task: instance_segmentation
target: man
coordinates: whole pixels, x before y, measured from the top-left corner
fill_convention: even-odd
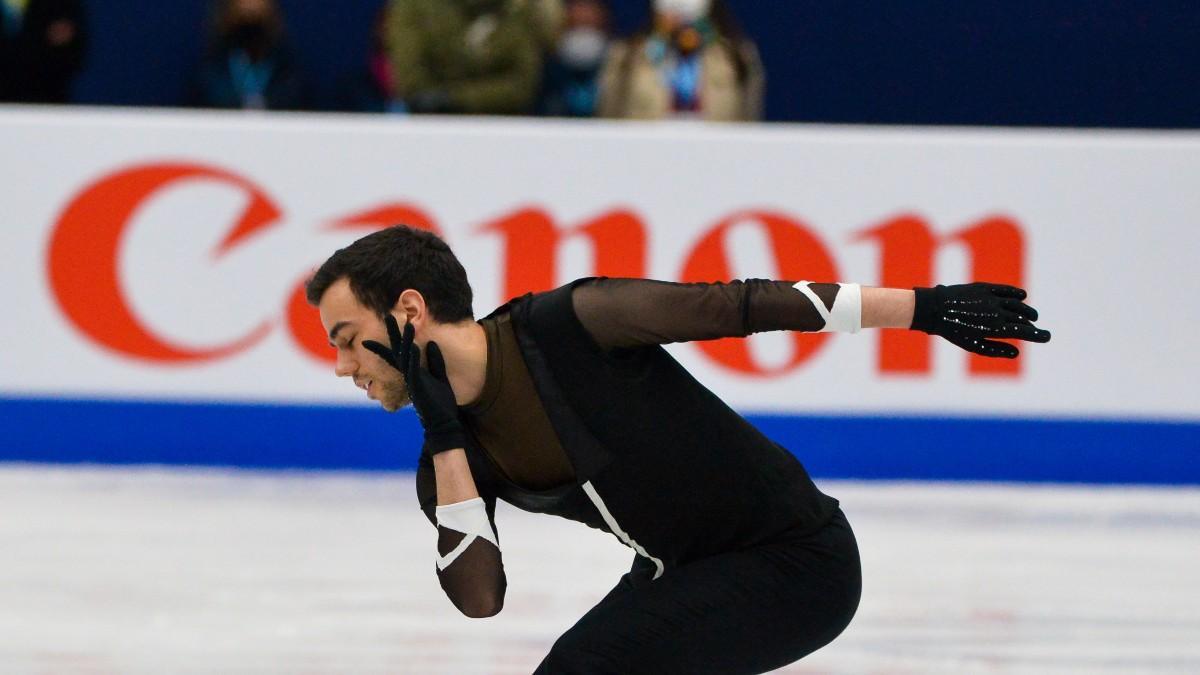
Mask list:
[[[526,114],[532,110],[542,64],[538,11],[522,0],[390,0],[385,39],[399,103],[413,113]]]
[[[633,566],[604,599],[558,639],[537,673],[759,673],[786,665],[830,642],[848,625],[860,601],[861,575],[855,538],[836,500],[818,491],[794,455],[772,442],[695,380],[661,347],[662,343],[719,338],[779,329],[856,332],[864,327],[912,327],[942,336],[972,352],[1013,359],[1019,351],[996,337],[1046,342],[1051,334],[1032,325],[1037,316],[1020,288],[986,284],[900,290],[844,284],[752,280],[722,284],[681,284],[635,279],[583,279],[549,292],[517,297],[477,323],[472,317],[472,295],[464,269],[444,242],[428,232],[398,226],[364,237],[327,260],[308,283],[307,294],[337,350],[336,373],[353,381],[390,412],[412,402],[425,431],[417,478],[418,502],[438,531],[437,575],[450,600],[468,617],[492,616],[502,609],[505,580],[493,514],[497,497],[523,509],[566,517],[611,533],[636,552]]]

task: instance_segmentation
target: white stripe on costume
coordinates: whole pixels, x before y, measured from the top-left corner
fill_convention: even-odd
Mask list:
[[[585,492],[597,508],[605,522],[616,536],[624,543],[632,548],[635,552],[652,561],[656,567],[656,571],[652,579],[657,579],[664,573],[664,565],[661,560],[651,555],[640,545],[629,536],[618,524],[598,494],[591,482],[587,481],[581,485]]]

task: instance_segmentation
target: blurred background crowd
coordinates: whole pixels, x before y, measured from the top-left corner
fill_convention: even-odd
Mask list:
[[[395,114],[475,114],[654,119],[761,120],[911,124],[1001,124],[1059,126],[1195,127],[1200,120],[1200,6],[1193,2],[1130,3],[1093,1],[884,3],[727,0],[341,0],[335,3],[306,3],[299,0],[104,0],[0,0],[0,101],[209,107],[255,110],[333,110]]]

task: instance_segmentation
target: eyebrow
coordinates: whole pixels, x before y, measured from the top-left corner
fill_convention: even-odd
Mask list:
[[[350,324],[350,321],[339,321],[333,326],[329,332],[329,338],[331,346],[333,341],[336,337],[338,332],[344,327]]]

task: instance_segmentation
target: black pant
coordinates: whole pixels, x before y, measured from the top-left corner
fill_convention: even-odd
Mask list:
[[[661,578],[651,581],[653,565],[640,556],[609,594],[559,638],[537,670],[537,674],[730,673],[760,673],[787,665],[829,643],[847,627],[857,608],[861,592],[861,569],[856,540],[840,508],[823,528],[806,536],[786,533],[756,547],[716,555],[667,570]]]

